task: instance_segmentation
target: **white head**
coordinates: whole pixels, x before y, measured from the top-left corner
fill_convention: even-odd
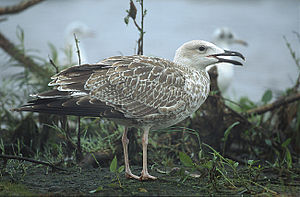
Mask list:
[[[221,58],[220,56],[237,56],[243,59],[244,59],[243,55],[237,52],[229,51],[224,50],[209,42],[200,40],[195,40],[184,43],[181,47],[179,47],[176,51],[174,59],[174,62],[180,64],[193,67],[197,69],[201,69],[204,70],[207,66],[218,63],[223,62],[225,62],[237,65],[242,65],[240,62],[233,60]]]
[[[224,48],[228,48],[230,46],[228,45],[236,44],[240,44],[246,46],[248,45],[247,42],[244,41],[236,38],[235,34],[228,28],[227,27],[223,27],[215,30],[213,34],[213,42],[219,46]]]

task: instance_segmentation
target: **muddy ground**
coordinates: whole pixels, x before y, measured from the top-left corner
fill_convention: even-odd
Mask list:
[[[109,168],[87,168],[73,167],[67,168],[67,171],[54,171],[44,166],[31,166],[17,170],[15,169],[8,170],[0,176],[0,195],[3,196],[57,196],[79,196],[83,195],[110,196],[136,195],[140,196],[162,196],[166,195],[179,196],[219,195],[239,195],[266,194],[270,195],[279,194],[286,194],[294,196],[300,195],[300,180],[292,180],[280,179],[276,176],[268,175],[263,175],[261,179],[257,181],[261,186],[250,184],[246,187],[242,186],[237,188],[234,188],[224,182],[219,182],[222,186],[218,185],[214,188],[207,177],[193,178],[192,177],[183,182],[183,177],[176,173],[168,174],[157,173],[157,170],[149,170],[152,175],[159,177],[157,181],[141,181],[125,179],[123,172],[119,175],[119,182],[115,174],[110,172]],[[135,174],[139,174],[141,168],[133,166],[132,169]],[[99,191],[91,192],[97,189],[98,187]],[[267,187],[270,191],[266,190]]]
[[[46,194],[51,196],[59,194],[60,195],[110,195],[114,196],[119,195],[178,195],[197,195],[201,194],[201,190],[195,188],[187,182],[187,184],[180,184],[176,179],[180,178],[175,176],[175,177],[163,175],[153,171],[151,174],[160,178],[156,181],[146,181],[142,182],[125,178],[123,173],[119,174],[120,184],[118,181],[115,174],[111,173],[108,168],[94,168],[82,169],[78,167],[69,168],[66,172],[59,171],[53,172],[45,167],[35,168],[27,169],[27,172],[23,174],[14,174],[13,177],[8,175],[2,177],[4,182],[2,182],[2,195],[7,194],[11,194],[8,186],[3,186],[5,182],[12,182],[16,184],[21,184],[25,186],[24,190],[27,190],[33,194],[42,195]],[[101,188],[98,192],[92,193],[90,192],[100,187]],[[139,170],[135,167],[132,168],[137,175]],[[18,195],[18,192],[14,193]]]

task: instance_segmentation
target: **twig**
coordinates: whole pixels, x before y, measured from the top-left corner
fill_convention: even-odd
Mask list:
[[[143,55],[143,44],[144,32],[145,34],[144,29],[144,15],[143,0],[140,0],[141,12],[141,28],[139,29],[140,33],[140,37],[138,41],[138,50],[137,54],[139,55]]]
[[[9,14],[15,14],[20,12],[34,5],[43,1],[44,0],[24,0],[22,1],[18,4],[11,6],[4,7],[0,7],[0,15]]]
[[[55,64],[51,58],[49,56],[49,61],[51,65],[55,68],[56,73],[60,72],[59,71],[57,64],[56,66]]]
[[[246,113],[247,116],[252,116],[250,115],[258,114],[256,115],[262,114],[268,111],[271,111],[283,105],[285,105],[294,102],[298,100],[300,100],[300,91],[299,93],[289,96],[281,98],[270,104],[265,105],[257,108],[248,110]]]
[[[292,48],[290,43],[284,35],[283,38],[285,40],[287,48],[288,48],[291,55],[294,61],[298,68],[299,70],[300,68],[300,60],[298,57],[297,59],[296,53]],[[300,73],[299,73],[297,78],[296,83],[293,88],[294,91],[297,91],[300,85]],[[299,33],[295,32],[294,32],[296,35],[299,41],[300,41],[300,37]]]
[[[77,152],[76,157],[77,161],[80,161],[82,159],[83,155],[82,156],[81,141],[81,135],[80,120],[80,116],[78,116],[78,125],[77,142]],[[78,58],[78,65],[81,65],[81,58],[79,46],[79,42],[78,38],[77,38],[75,33],[74,32],[74,37],[76,45],[77,52]]]
[[[300,59],[296,57],[296,54],[294,50],[293,52],[293,50],[290,43],[288,41],[285,36],[283,37],[286,43],[286,45],[288,48],[292,57],[295,62],[296,66],[297,64],[298,69],[300,69]],[[294,91],[297,91],[299,87],[300,83],[300,73],[298,73],[298,77],[297,78],[296,83],[293,88]],[[300,36],[298,32],[294,32],[296,35],[298,39],[299,42],[300,40]]]
[[[249,180],[249,182],[257,186],[262,188],[268,192],[272,193],[273,195],[277,195],[278,193],[277,192],[272,190],[268,188],[253,181]]]
[[[210,95],[208,96],[217,97],[219,99],[224,99],[224,100],[229,102],[241,108],[243,107],[238,103],[234,101],[224,97],[222,95],[218,94],[213,94],[215,95]]]
[[[81,65],[81,58],[79,46],[79,41],[75,33],[74,32],[74,36],[77,52],[76,50],[78,57],[78,65]]]
[[[139,31],[142,31],[142,28],[137,24],[136,20],[133,20],[135,25]]]
[[[70,156],[72,154],[73,150],[77,149],[76,148],[76,144],[72,141],[71,137],[71,133],[69,129],[68,118],[68,116],[67,115],[63,115],[59,117],[61,118],[60,119],[61,127],[65,133],[66,140],[67,152],[68,156]]]
[[[28,68],[32,73],[34,73],[42,78],[47,78],[50,76],[49,72],[41,67],[32,59],[24,54],[22,50],[19,49],[12,43],[0,32],[0,47],[13,58],[17,61],[21,63],[24,67]]]
[[[145,11],[143,5],[143,0],[139,0],[139,3],[141,7],[141,24],[139,25],[136,20],[136,18],[137,10],[132,0],[130,0],[130,8],[131,9],[127,10],[128,15],[124,18],[126,24],[128,24],[129,17],[130,19],[131,17],[136,27],[140,33],[140,34],[139,38],[137,42],[138,46],[137,54],[139,55],[143,55],[143,40],[145,32],[144,31],[144,18],[146,13],[146,9]]]
[[[78,126],[77,141],[77,151],[76,158],[78,162],[81,161],[82,157],[83,158],[81,146],[81,135],[80,120],[80,116],[78,116]]]
[[[66,171],[65,169],[58,167],[50,163],[42,161],[35,160],[30,158],[17,156],[12,155],[8,155],[0,154],[0,158],[7,159],[12,159],[26,161],[34,163],[39,164],[45,165],[58,170]]]

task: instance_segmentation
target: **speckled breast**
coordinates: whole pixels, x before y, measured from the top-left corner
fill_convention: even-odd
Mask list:
[[[160,120],[158,119],[155,121],[153,123],[152,129],[160,129],[168,127],[173,125],[183,120],[194,113],[204,102],[207,98],[209,93],[210,87],[210,81],[208,73],[204,71],[196,72],[194,72],[190,71],[193,73],[187,73],[185,77],[185,82],[184,91],[182,95],[182,97],[178,102],[183,102],[180,110],[173,114],[170,113],[170,114],[164,117],[162,116]]]

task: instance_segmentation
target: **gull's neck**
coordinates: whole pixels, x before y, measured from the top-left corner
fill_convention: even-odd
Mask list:
[[[194,60],[193,59],[189,54],[183,53],[180,52],[180,50],[179,48],[176,52],[176,53],[174,57],[173,62],[177,64],[187,68],[196,70],[197,71],[206,70],[200,66],[202,65],[198,65],[200,64],[195,62],[198,62]]]

